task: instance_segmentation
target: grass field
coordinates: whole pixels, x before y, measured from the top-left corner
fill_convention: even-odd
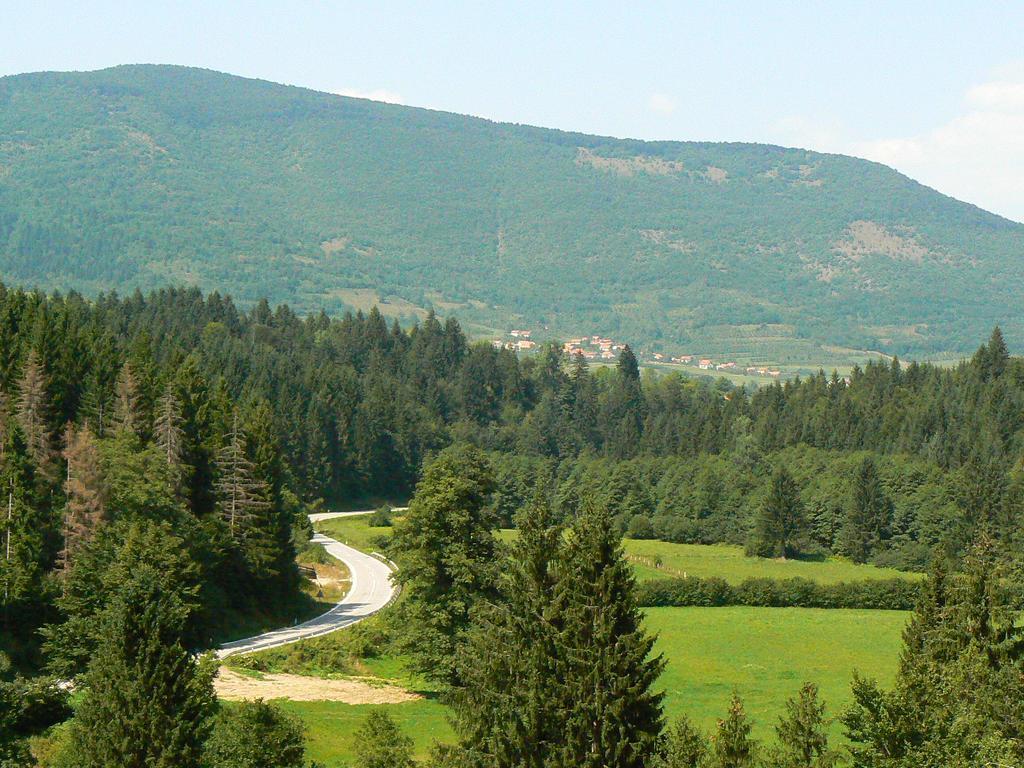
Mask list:
[[[901,612],[879,611],[736,607],[732,608],[647,608],[647,627],[658,634],[657,650],[664,654],[668,664],[660,682],[666,692],[666,713],[671,717],[685,713],[706,729],[713,728],[716,718],[723,716],[733,689],[739,692],[755,722],[754,736],[768,738],[787,698],[793,696],[805,680],[817,683],[832,715],[836,715],[850,703],[850,682],[854,669],[885,684],[891,683],[897,666],[902,630],[910,614]],[[834,724],[832,733],[839,737],[841,729]]]
[[[626,554],[632,564],[638,579],[645,580],[685,575],[703,577],[718,576],[735,585],[747,578],[774,578],[778,579],[799,577],[822,583],[899,578],[920,579],[923,575],[856,563],[837,557],[824,560],[783,560],[745,556],[743,547],[728,545],[695,545],[649,540],[625,539],[623,543]],[[516,531],[507,529],[499,532],[499,538],[508,543],[516,537]]]
[[[801,577],[821,583],[896,578],[919,579],[920,575],[864,564],[857,564],[841,558],[832,558],[820,561],[802,560],[780,560],[745,556],[742,547],[725,545],[694,545],[648,540],[627,539],[624,544],[627,555],[631,560],[638,577],[642,580],[677,575],[685,575],[703,577],[718,576],[732,583],[738,583],[747,578],[784,578]],[[650,567],[652,563],[661,561],[661,568]]]
[[[322,521],[315,526],[317,530],[341,542],[366,552],[374,551],[380,548],[378,540],[382,537],[391,537],[392,527],[372,527],[368,525],[368,516],[351,517]]]
[[[667,658],[667,667],[658,684],[666,691],[665,708],[669,720],[685,713],[706,730],[724,713],[733,690],[740,692],[755,723],[754,736],[767,740],[786,699],[794,695],[805,680],[817,683],[832,715],[838,714],[850,701],[849,684],[854,670],[889,684],[895,673],[903,628],[909,615],[901,612],[730,607],[726,608],[653,608],[646,611],[648,629],[658,635],[656,650]],[[818,562],[745,558],[740,547],[687,545],[653,541],[627,540],[625,546],[640,579],[662,577],[677,571],[700,576],[719,576],[735,583],[749,577],[785,578],[799,576],[822,582],[916,576],[837,559]],[[284,708],[302,718],[308,729],[310,757],[331,768],[351,762],[355,732],[371,707],[328,702],[281,702]],[[386,708],[414,740],[419,758],[426,758],[434,741],[453,738],[444,706],[432,697]],[[391,529],[369,527],[365,518],[344,518],[320,523],[318,529],[361,549],[375,549]],[[417,689],[424,687],[406,676],[399,659],[366,659],[366,673]],[[637,561],[659,558],[663,568],[655,569]],[[513,539],[514,531],[501,531],[502,540]],[[832,724],[833,736],[840,737],[840,725]]]
[[[754,737],[771,740],[772,728],[788,697],[793,696],[805,680],[818,683],[831,715],[839,714],[850,702],[849,684],[854,669],[887,685],[895,674],[902,630],[909,615],[902,612],[755,608],[734,608],[656,608],[647,610],[647,628],[658,635],[656,651],[665,655],[668,665],[658,684],[666,692],[665,711],[670,720],[685,713],[706,730],[713,729],[716,719],[723,715],[734,689],[744,698],[748,713],[754,720]],[[353,758],[354,734],[372,706],[322,702],[280,702],[284,708],[300,717],[308,728],[309,757],[331,768],[346,765]],[[414,741],[419,758],[426,758],[434,741],[453,738],[444,706],[432,698],[385,707]],[[372,661],[373,674],[410,683],[394,658]],[[841,726],[832,724],[833,737],[841,738]]]

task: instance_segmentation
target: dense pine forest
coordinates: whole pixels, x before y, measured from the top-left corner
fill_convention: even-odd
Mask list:
[[[494,528],[526,523],[511,584],[492,574],[497,545],[472,545],[466,556],[480,559],[459,610],[444,621],[477,622],[466,605],[519,606],[528,617],[549,585],[555,590],[576,654],[597,643],[574,612],[601,596],[630,640],[624,659],[650,684],[661,670],[640,628],[633,587],[617,548],[618,536],[688,542],[745,544],[753,555],[811,558],[836,555],[921,571],[938,557],[970,575],[983,593],[997,562],[1010,583],[1020,583],[1024,498],[1024,361],[1010,357],[998,328],[970,360],[950,369],[895,361],[855,370],[848,380],[825,374],[750,391],[727,384],[641,371],[628,347],[614,366],[593,369],[552,343],[527,358],[466,337],[456,320],[429,317],[410,328],[388,325],[377,310],[333,319],[260,303],[243,313],[227,297],[186,289],[94,299],[0,288],[0,473],[5,513],[0,638],[4,652],[0,696],[40,701],[16,726],[28,730],[67,713],[14,671],[70,678],[85,673],[93,685],[75,720],[79,747],[89,750],[90,723],[117,720],[116,701],[143,709],[149,694],[140,680],[123,695],[100,694],[131,649],[132,635],[176,638],[147,648],[194,724],[206,723],[212,703],[171,684],[193,653],[252,629],[293,621],[306,610],[293,557],[309,538],[305,514],[327,505],[416,498],[395,550],[406,553],[401,576],[421,596],[458,582],[438,578],[451,561],[436,562],[416,527],[448,507],[470,510],[485,542]],[[461,642],[476,643],[482,659],[492,644],[531,642],[530,630],[493,606],[468,641],[449,626],[449,641],[409,648],[424,670],[451,687],[465,738],[486,740],[468,711],[502,721],[504,702],[491,696],[517,669],[466,667]],[[627,763],[639,765],[658,750],[659,699],[643,696],[637,714],[644,736]],[[405,605],[427,627],[446,594]],[[946,651],[918,638],[920,664],[940,664]],[[924,599],[951,606],[956,602],[934,575]],[[856,689],[865,711],[878,705],[869,684]],[[197,724],[188,744],[173,747],[195,753],[206,733]],[[583,739],[557,759],[574,760],[586,746]],[[564,686],[550,694],[565,702],[578,695]],[[586,687],[588,673],[583,667],[570,671]],[[577,532],[562,545],[562,525]]]

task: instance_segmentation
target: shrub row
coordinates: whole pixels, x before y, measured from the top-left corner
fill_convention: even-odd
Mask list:
[[[734,586],[719,577],[689,577],[660,579],[638,583],[638,596],[640,605],[650,607],[674,606],[679,607],[693,606],[710,607],[734,606],[771,607],[839,608],[912,610],[920,592],[920,583],[901,579],[855,581],[823,584],[802,578],[779,579],[750,578]]]

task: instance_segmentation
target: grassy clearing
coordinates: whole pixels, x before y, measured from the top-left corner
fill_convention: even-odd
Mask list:
[[[624,549],[639,580],[646,580],[676,576],[719,577],[732,584],[737,584],[748,578],[772,578],[779,579],[799,577],[826,584],[848,581],[875,580],[902,578],[913,580],[922,578],[921,574],[911,573],[865,564],[859,565],[842,558],[835,557],[824,560],[785,560],[745,556],[743,547],[728,545],[697,545],[648,540],[624,539]],[[502,541],[511,542],[517,535],[515,530],[504,529],[497,534]]]
[[[339,768],[352,764],[355,756],[355,733],[375,705],[349,705],[332,702],[303,702],[279,701],[279,705],[285,710],[301,718],[307,729],[308,750],[307,757],[320,763],[327,768]],[[435,741],[451,741],[453,736],[445,707],[432,698],[399,704],[384,705],[401,729],[414,740],[417,759],[426,759]]]
[[[838,557],[820,561],[800,560],[780,560],[745,556],[742,547],[725,545],[691,545],[649,540],[627,540],[623,544],[640,580],[685,575],[703,577],[718,576],[731,583],[738,583],[747,578],[787,578],[800,577],[821,583],[899,578],[918,579],[921,575],[865,564],[859,565]],[[661,562],[660,568],[651,567],[654,562]]]
[[[392,527],[372,527],[368,525],[368,515],[322,521],[316,524],[316,530],[341,542],[366,552],[378,551],[382,549],[383,541],[391,536]]]
[[[772,738],[772,728],[786,701],[806,681],[818,683],[831,715],[837,715],[851,702],[850,683],[854,669],[889,685],[896,672],[902,631],[909,616],[908,612],[737,607],[733,608],[653,608],[646,611],[648,628],[658,634],[657,650],[665,655],[668,665],[659,682],[666,692],[665,708],[669,718],[685,713],[707,730],[725,713],[733,689],[739,692],[755,722],[755,737]],[[841,726],[833,724],[833,736],[840,736]]]
[[[833,716],[850,703],[849,685],[854,669],[888,684],[895,674],[902,631],[909,615],[901,612],[730,607],[726,608],[653,608],[646,611],[648,629],[658,634],[657,651],[664,654],[668,665],[658,685],[666,691],[665,708],[669,720],[685,713],[707,730],[724,714],[732,690],[740,692],[755,723],[754,736],[771,740],[772,728],[785,703],[805,680],[817,682]],[[745,558],[740,547],[687,545],[653,541],[626,540],[626,552],[636,558],[660,558],[664,567],[699,576],[719,576],[735,583],[749,577],[785,578],[798,576],[825,583],[916,576],[837,559],[818,562]],[[281,702],[285,709],[301,717],[308,727],[310,757],[331,768],[348,764],[353,759],[354,733],[372,706],[329,702]],[[421,691],[427,687],[407,674],[400,659],[386,653],[353,661],[344,631],[312,642],[325,646],[316,652],[279,650],[277,663],[304,662],[307,673],[320,665],[320,672],[365,675]],[[415,741],[418,757],[427,758],[432,742],[453,738],[444,706],[433,697],[385,707]],[[320,530],[361,549],[378,548],[391,529],[368,527],[365,518],[343,518],[319,524]],[[634,563],[639,579],[672,575],[665,571]],[[515,531],[502,531],[499,535],[505,542],[514,538]],[[325,660],[333,656],[339,665],[328,671]],[[833,736],[840,737],[841,727],[833,723]]]
[[[657,652],[663,653],[668,663],[658,685],[666,691],[665,708],[669,720],[684,714],[709,731],[724,713],[733,690],[740,692],[755,723],[754,736],[771,740],[772,728],[785,703],[805,680],[817,682],[833,716],[850,703],[849,685],[854,668],[888,685],[896,670],[901,633],[909,614],[903,612],[744,608],[658,608],[646,610],[648,630],[658,633]],[[353,759],[354,733],[372,706],[329,702],[279,702],[288,711],[300,716],[308,729],[310,757],[331,768],[348,764]],[[384,706],[415,741],[418,756],[425,759],[433,742],[452,739],[445,707],[432,697],[417,701]],[[362,672],[416,689],[423,689],[404,671],[400,658],[385,657],[364,660]],[[841,737],[840,725],[832,724],[833,737]]]

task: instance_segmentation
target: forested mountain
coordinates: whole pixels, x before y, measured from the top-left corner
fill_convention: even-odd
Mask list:
[[[386,314],[411,320],[432,306],[478,329],[523,326],[562,334],[613,333],[633,343],[697,347],[709,337],[810,338],[819,343],[915,354],[968,350],[998,321],[1012,338],[1024,338],[1024,227],[936,193],[881,165],[846,157],[763,145],[628,141],[528,127],[354,99],[177,66],[126,66],[97,72],[27,74],[0,79],[0,275],[9,283],[89,291],[190,283],[230,293],[247,306],[265,294],[302,312],[380,304]]]

